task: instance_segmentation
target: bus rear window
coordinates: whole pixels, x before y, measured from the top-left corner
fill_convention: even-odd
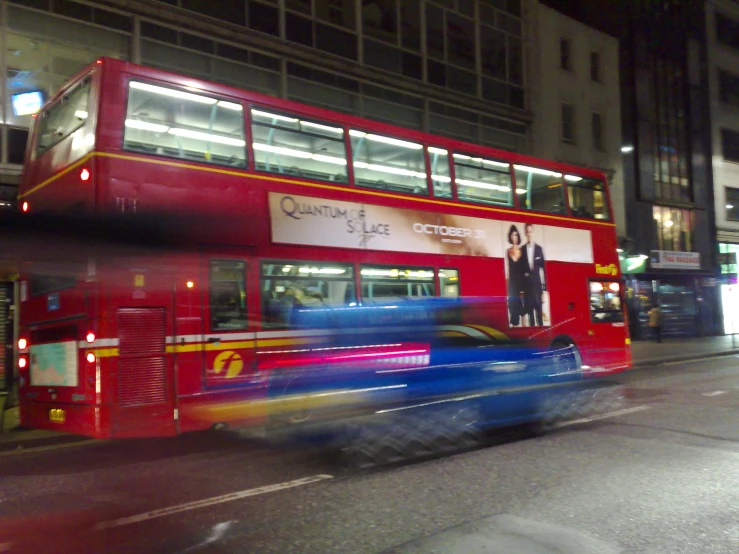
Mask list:
[[[592,281],[590,284],[590,301],[591,319],[593,323],[618,323],[624,321],[624,317],[620,293],[620,283],[613,281]]]
[[[200,162],[242,168],[246,168],[246,147],[242,104],[168,87],[135,81],[130,81],[128,99],[124,136],[124,148],[127,150]]]
[[[37,155],[44,153],[83,126],[88,116],[88,104],[90,88],[90,79],[88,78],[70,91],[61,99],[40,115],[37,147]]]

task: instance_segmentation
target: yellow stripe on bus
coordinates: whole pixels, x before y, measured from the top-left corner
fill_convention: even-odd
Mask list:
[[[466,324],[470,327],[478,330],[483,332],[489,336],[496,339],[503,340],[508,340],[509,338],[507,335],[493,328],[487,326],[472,324]]]
[[[98,156],[157,165],[189,169],[211,173],[297,185],[309,188],[330,190],[340,192],[350,192],[362,195],[382,197],[441,206],[447,206],[495,213],[517,215],[534,215],[541,218],[564,221],[592,224],[614,228],[616,223],[596,220],[583,220],[570,217],[538,213],[534,214],[525,210],[518,210],[511,208],[499,208],[439,200],[431,198],[414,197],[363,189],[358,187],[341,187],[332,185],[300,181],[272,176],[250,173],[246,170],[238,171],[223,169],[215,167],[204,167],[196,165],[160,159],[153,159],[137,156],[106,152],[91,152],[83,158],[52,176],[23,194],[18,194],[19,198],[27,197],[41,189],[86,161],[93,156]]]

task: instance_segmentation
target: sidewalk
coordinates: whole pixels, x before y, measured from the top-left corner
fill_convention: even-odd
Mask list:
[[[739,354],[739,335],[733,344],[731,336],[715,336],[717,337],[677,338],[665,338],[661,344],[650,341],[632,341],[632,364],[634,369],[640,369],[656,364],[675,361],[684,361],[688,360],[734,353]]]

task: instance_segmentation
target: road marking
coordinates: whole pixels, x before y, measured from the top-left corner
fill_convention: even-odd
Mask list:
[[[703,396],[710,397],[726,394],[729,391],[712,391],[714,392],[704,393],[703,392]]]
[[[595,416],[572,420],[559,423],[554,426],[556,428],[574,425],[577,424],[586,423],[598,420],[620,416],[650,409],[650,406],[637,406],[628,408]]]
[[[99,523],[94,527],[100,529],[119,527],[150,520],[166,516],[241,499],[306,485],[324,480],[334,478],[330,475],[320,474],[287,482],[236,492],[214,497],[181,504],[136,515]]]
[[[25,454],[59,449],[92,444],[101,444],[109,442],[108,440],[92,439],[90,440],[80,441],[39,447],[21,448],[13,450],[0,452],[0,457]]]

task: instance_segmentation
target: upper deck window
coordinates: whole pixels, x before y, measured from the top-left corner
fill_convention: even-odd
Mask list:
[[[38,133],[37,154],[42,154],[83,126],[88,116],[88,104],[90,88],[90,79],[88,78],[66,94],[46,111],[41,113]]]
[[[568,185],[568,192],[570,207],[574,216],[595,219],[606,220],[610,219],[610,215],[606,198],[606,188],[604,183],[600,180],[588,179],[572,175],[564,175]]]
[[[517,193],[521,196],[519,201],[521,209],[526,209],[554,213],[567,213],[564,194],[563,177],[561,173],[539,168],[520,165],[514,165]]]
[[[425,159],[422,144],[352,129],[350,133],[351,138],[355,183],[359,185],[413,194],[428,195],[427,176],[425,169]]]
[[[431,171],[431,176],[434,196],[442,198],[452,198],[452,190],[449,163],[449,152],[445,149],[434,147],[427,147]]]
[[[344,131],[342,127],[332,124],[306,120],[292,115],[253,108],[251,112],[254,156],[257,170],[344,183],[348,181]]]
[[[246,167],[246,154],[242,106],[236,103],[178,89],[134,81],[129,84],[128,102],[124,136],[124,148],[128,150],[213,164],[241,167]]]
[[[454,153],[455,182],[459,199],[472,202],[502,205],[513,205],[513,198],[509,163],[462,154]]]

